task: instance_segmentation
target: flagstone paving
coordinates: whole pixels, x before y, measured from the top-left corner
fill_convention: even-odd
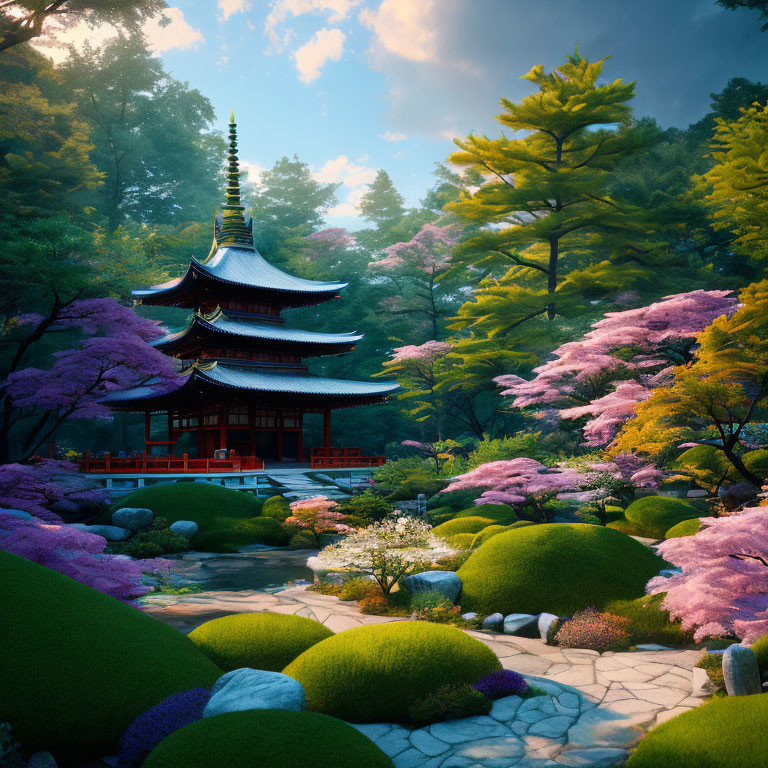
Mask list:
[[[653,726],[703,703],[709,695],[706,671],[694,667],[699,651],[671,649],[608,653],[548,646],[541,640],[484,632],[468,631],[496,653],[504,667],[521,673],[546,694],[528,699],[509,697],[495,702],[490,715],[434,724],[416,731],[392,724],[368,724],[355,726],[380,746],[399,768],[596,768],[620,764],[643,733]],[[294,614],[316,619],[335,632],[365,625],[406,620],[360,614],[357,604],[306,591],[306,587],[296,586],[274,592],[250,590],[210,592],[179,596],[154,595],[143,599],[148,613],[187,632],[211,618],[232,613],[267,611]]]

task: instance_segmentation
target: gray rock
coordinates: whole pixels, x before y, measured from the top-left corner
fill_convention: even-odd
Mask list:
[[[467,621],[470,621],[476,619],[479,615],[475,612],[469,612],[464,614],[463,615],[462,613],[461,618]]]
[[[503,631],[504,619],[503,613],[493,613],[484,619],[483,624],[483,628],[487,630],[498,632]]]
[[[4,508],[0,510],[0,512],[15,517],[23,519],[32,519],[32,515],[29,513],[21,510]]]
[[[537,629],[537,616],[529,614],[519,613],[515,613],[506,616],[504,619],[503,630],[504,634],[510,634],[515,635],[524,633],[528,634]]]
[[[718,495],[722,500],[725,507],[730,511],[737,509],[745,503],[755,498],[760,489],[748,481],[743,481],[727,487],[721,487],[718,491]]]
[[[681,573],[682,573],[682,569],[676,568],[669,569],[663,569],[659,572],[659,576],[666,578],[670,578]]]
[[[750,695],[762,692],[760,675],[756,656],[750,648],[737,644],[733,644],[727,648],[723,656],[723,674],[727,691],[730,696]]]
[[[27,768],[58,768],[58,765],[55,759],[51,753],[46,751],[42,751],[32,754],[27,763]]]
[[[121,508],[112,514],[112,521],[113,525],[129,529],[133,531],[137,531],[150,526],[154,519],[154,514],[151,509],[141,508]]]
[[[127,539],[132,535],[132,531],[124,528],[110,525],[89,525],[76,523],[71,525],[70,527],[100,536],[110,541],[123,541]]]
[[[211,690],[211,697],[203,712],[203,717],[210,717],[222,713],[256,709],[272,709],[300,711],[305,708],[306,698],[303,686],[295,680],[281,673],[247,668],[241,668],[227,673],[218,679]]]
[[[541,639],[547,642],[551,642],[559,624],[559,617],[553,614],[544,612],[538,615],[538,628]]]
[[[687,498],[704,498],[708,496],[708,492],[704,489],[695,489],[687,492]]]
[[[170,525],[170,530],[190,540],[198,533],[198,526],[196,522],[185,520],[179,520]]]
[[[453,602],[455,602],[462,588],[462,584],[458,576],[454,572],[448,571],[434,570],[408,576],[400,582],[410,593],[415,595],[433,592],[438,592]]]

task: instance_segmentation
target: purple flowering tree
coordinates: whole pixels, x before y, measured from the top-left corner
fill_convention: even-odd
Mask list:
[[[53,437],[58,429],[69,419],[90,418],[108,419],[112,415],[101,400],[110,392],[127,388],[154,377],[171,385],[177,380],[172,361],[147,343],[162,334],[157,323],[139,317],[130,309],[110,298],[76,300],[64,305],[56,301],[48,315],[24,315],[16,320],[19,336],[14,353],[0,385],[0,462],[15,460],[26,462],[38,453]],[[39,342],[53,334],[67,331],[78,338],[76,345],[53,353],[44,367],[26,366],[27,360],[35,355]]]

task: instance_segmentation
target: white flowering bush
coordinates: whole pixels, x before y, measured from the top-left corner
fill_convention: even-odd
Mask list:
[[[352,532],[339,542],[324,548],[317,557],[327,570],[352,570],[372,577],[379,585],[384,595],[388,595],[396,583],[419,566],[433,563],[440,559],[454,555],[455,551],[444,541],[433,535],[431,525],[421,520],[405,516],[397,510],[383,520]]]

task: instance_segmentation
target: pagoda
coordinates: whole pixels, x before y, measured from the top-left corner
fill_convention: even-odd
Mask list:
[[[331,449],[331,410],[384,402],[398,387],[397,383],[337,380],[309,375],[303,359],[352,351],[363,337],[354,333],[331,334],[288,328],[281,316],[282,309],[314,305],[336,298],[347,283],[306,280],[286,273],[267,262],[254,247],[251,218],[241,203],[236,128],[233,113],[229,127],[229,158],[225,206],[215,215],[213,244],[206,259],[192,258],[184,275],[161,285],[132,292],[136,299],[145,305],[183,307],[194,311],[187,326],[154,342],[159,349],[181,361],[183,383],[169,391],[156,381],[109,395],[109,405],[113,410],[145,413],[145,456],[156,446],[167,446],[171,455],[178,439],[187,431],[196,434],[198,458],[234,455],[280,461],[304,461],[305,452],[302,439],[304,413],[323,413],[323,445],[317,455],[359,455],[354,449]],[[151,441],[151,416],[167,415],[168,441]]]

